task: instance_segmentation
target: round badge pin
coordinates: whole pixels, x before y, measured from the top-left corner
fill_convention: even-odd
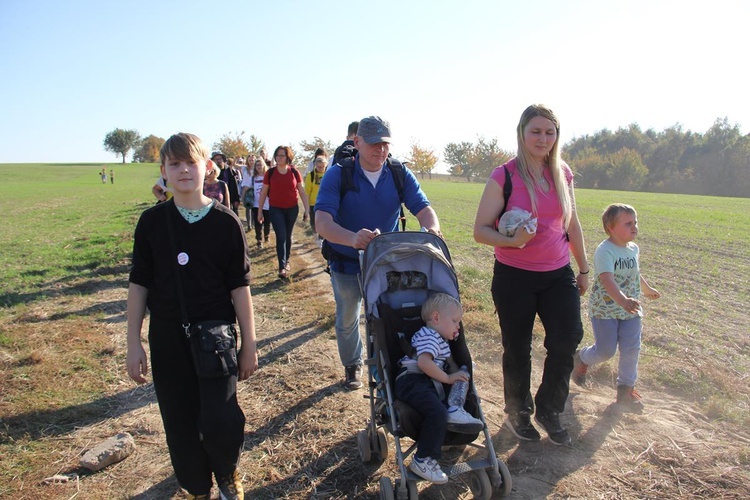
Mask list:
[[[182,252],[178,254],[177,259],[178,263],[183,266],[187,264],[189,262],[189,258],[188,254]]]

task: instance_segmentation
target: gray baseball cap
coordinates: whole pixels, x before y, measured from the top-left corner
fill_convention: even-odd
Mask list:
[[[361,119],[359,125],[357,133],[367,144],[374,144],[382,142],[391,143],[391,130],[389,122],[384,120],[378,116],[371,116]]]

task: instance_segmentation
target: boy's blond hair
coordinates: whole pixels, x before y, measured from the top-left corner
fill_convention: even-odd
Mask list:
[[[434,312],[442,313],[450,305],[454,305],[462,312],[464,311],[459,300],[448,294],[444,293],[436,293],[429,296],[422,306],[421,313],[422,320],[426,323],[430,321]]]
[[[616,224],[619,213],[626,213],[635,216],[637,215],[636,210],[630,205],[619,203],[615,203],[606,207],[602,215],[602,222],[605,233],[609,234],[609,229]]]
[[[180,160],[186,160],[205,161],[208,157],[209,151],[199,137],[193,134],[187,133],[178,133],[173,135],[165,142],[160,150],[160,161],[163,166],[168,158],[172,158]]]

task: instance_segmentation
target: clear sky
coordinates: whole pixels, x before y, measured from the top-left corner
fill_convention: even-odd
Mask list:
[[[319,137],[337,144],[344,140],[348,123],[374,113],[392,122],[395,155],[406,156],[413,141],[441,153],[446,143],[496,137],[503,148],[515,151],[515,126],[525,106],[537,102],[549,105],[561,120],[561,140],[638,123],[642,129],[662,130],[675,124],[702,134],[720,117],[747,133],[750,129],[750,101],[747,97],[750,1],[570,0],[503,1],[499,0],[264,1],[82,0],[0,0],[0,162],[117,162],[119,157],[102,149],[104,135],[116,128],[136,129],[143,137],[152,134],[165,138],[178,131],[194,132],[210,145],[224,134],[244,131],[259,136],[269,148]]]

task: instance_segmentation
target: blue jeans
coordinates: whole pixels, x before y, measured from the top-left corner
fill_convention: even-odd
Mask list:
[[[533,413],[535,403],[538,415],[553,412],[562,413],[569,393],[569,381],[576,349],[583,336],[583,328],[580,312],[580,299],[574,274],[569,264],[557,270],[545,272],[527,271],[502,264],[495,260],[492,288],[493,300],[498,312],[504,351],[502,361],[504,381],[505,413],[525,412]],[[533,400],[530,392],[532,337],[534,322],[537,314],[545,329],[544,344],[546,351],[542,381]]]
[[[594,345],[582,348],[580,354],[582,362],[588,365],[593,365],[607,360],[613,357],[618,347],[620,351],[617,384],[634,387],[637,379],[637,370],[641,341],[642,321],[640,317],[624,320],[592,318],[591,317],[595,341]]]
[[[359,329],[360,313],[362,302],[362,295],[358,275],[339,273],[331,270],[331,280],[336,306],[336,312],[335,329],[339,353],[341,361],[344,367],[362,363],[362,343]]]
[[[417,453],[414,455],[419,458],[430,457],[436,459],[441,459],[441,448],[444,441],[447,428],[447,420],[448,414],[446,405],[440,398],[433,381],[429,376],[422,374],[405,374],[395,380],[395,391],[397,399],[405,402],[424,418],[419,429]]]
[[[292,242],[292,234],[299,210],[298,205],[290,208],[286,208],[270,207],[269,213],[272,226],[276,236],[276,248],[279,270],[280,271],[285,268],[290,258]]]

